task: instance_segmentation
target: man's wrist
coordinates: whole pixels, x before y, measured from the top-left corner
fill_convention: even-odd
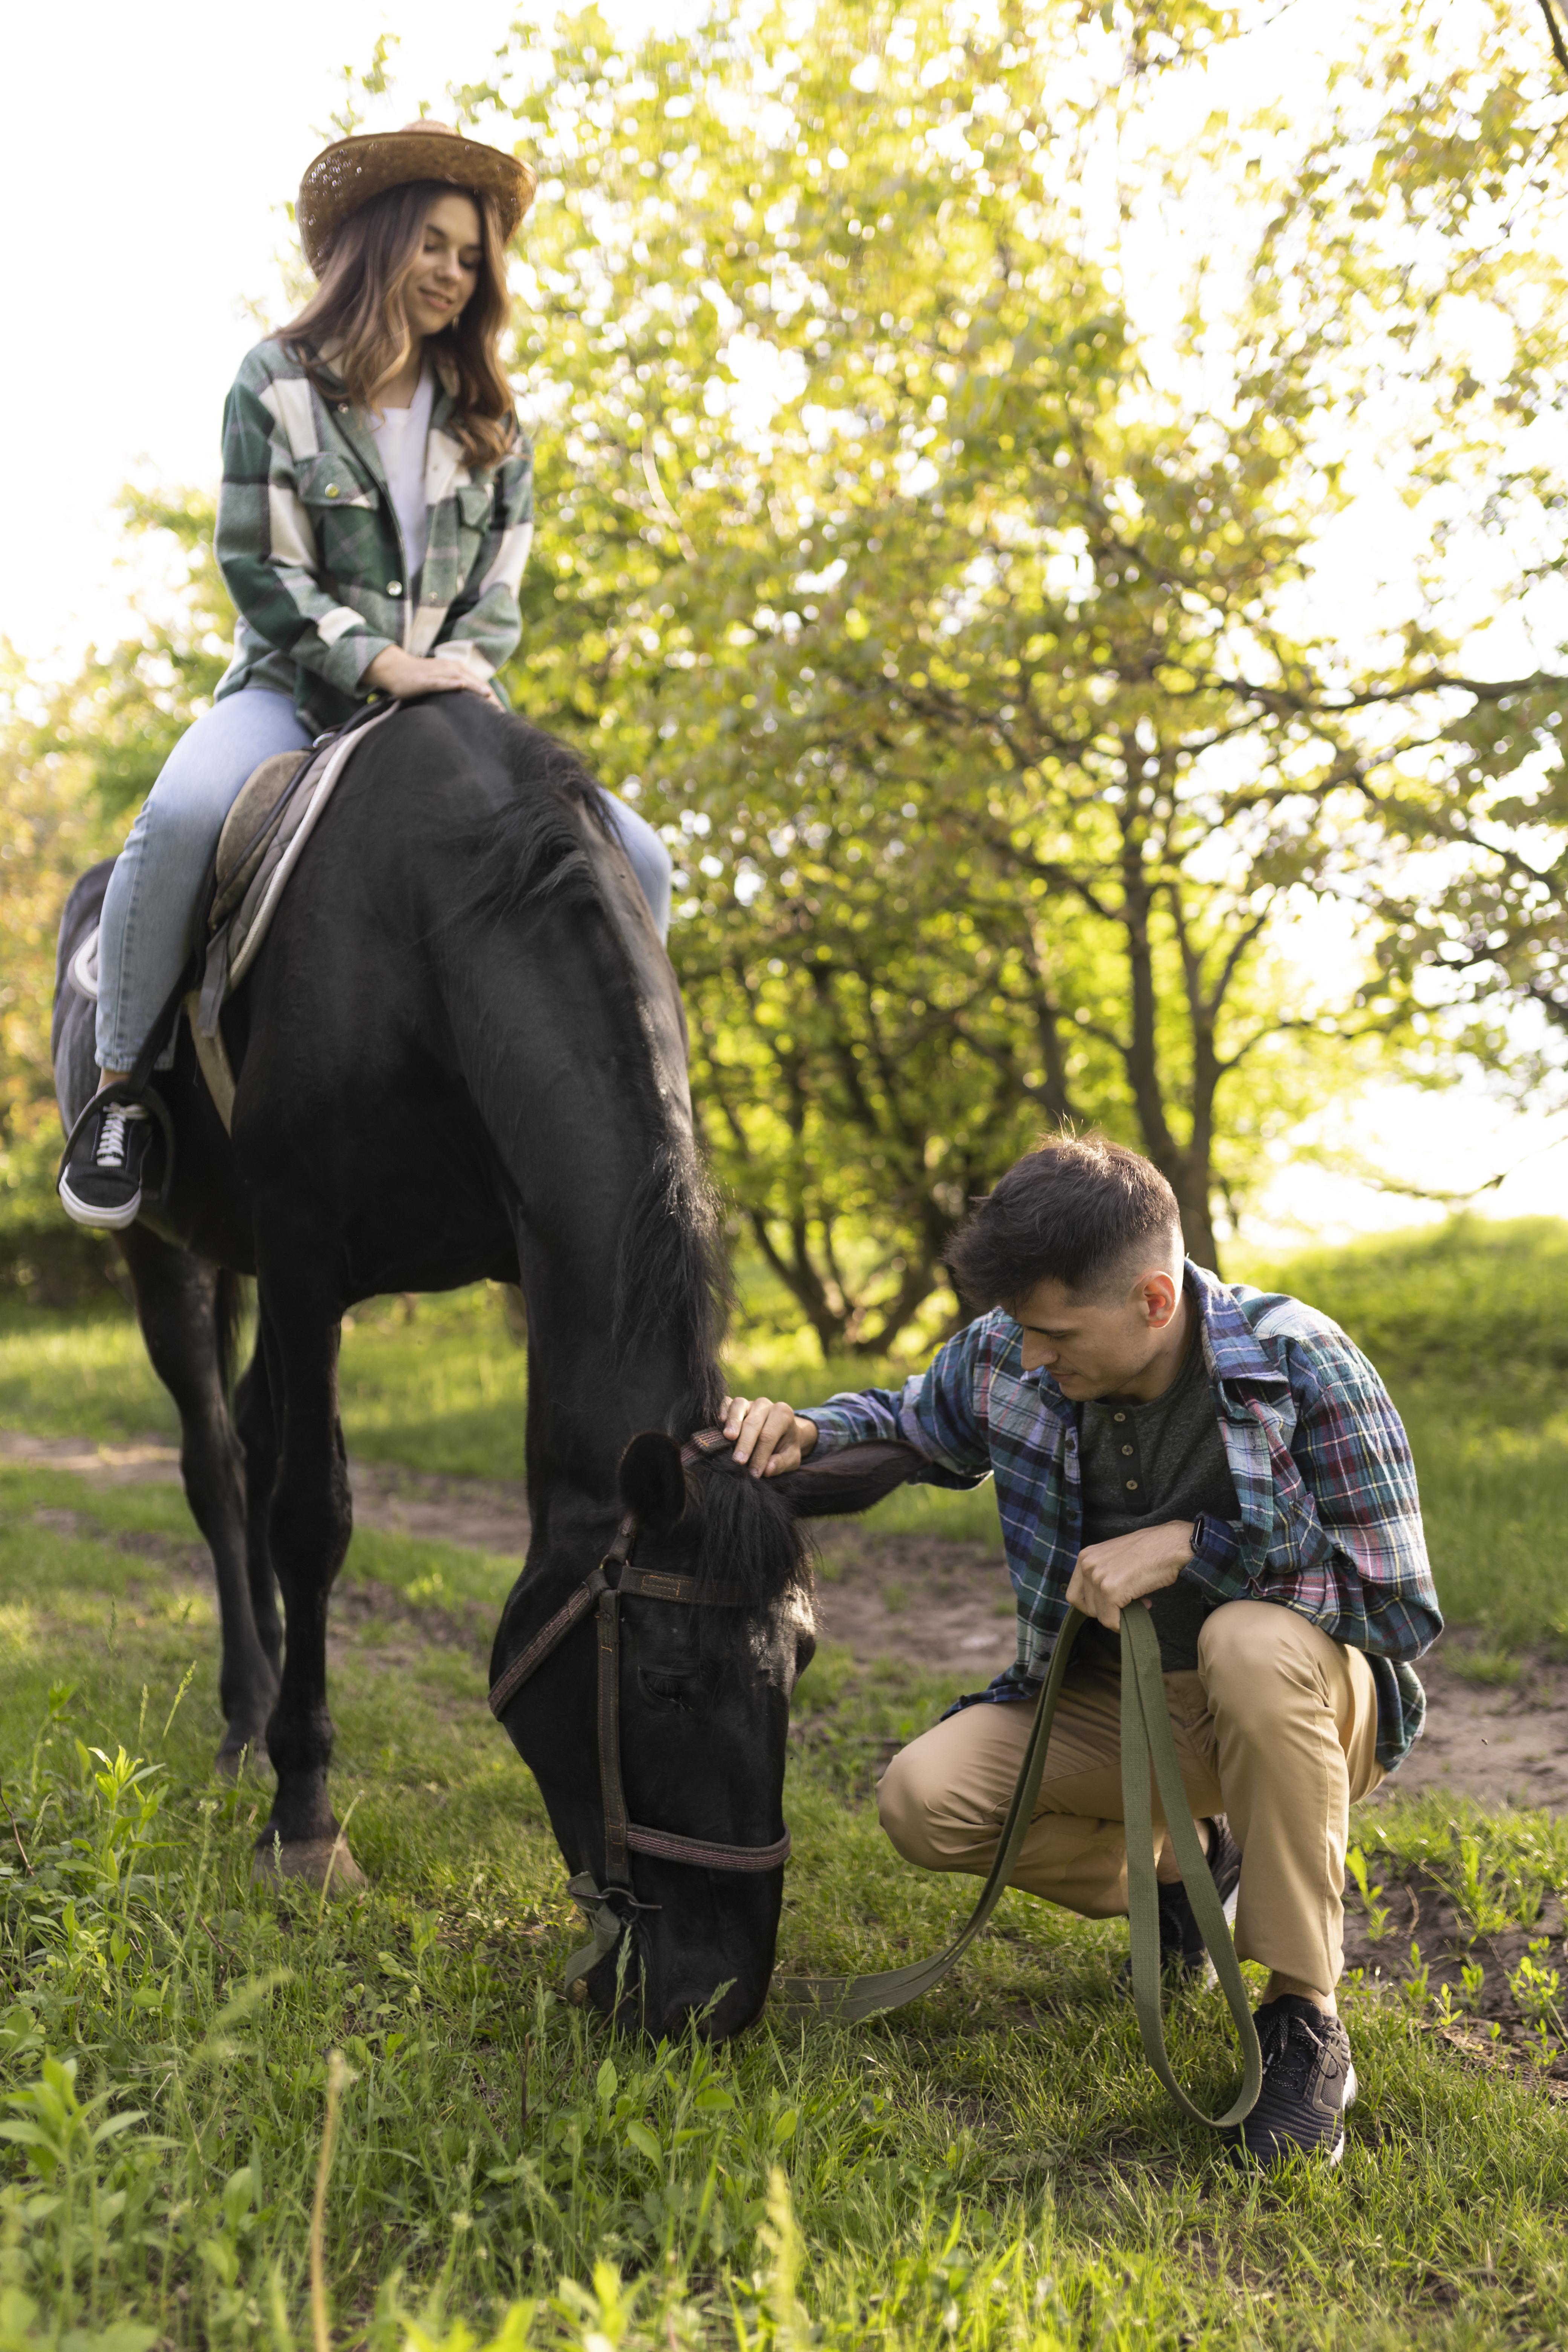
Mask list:
[[[1237,1536],[1228,1523],[1203,1511],[1194,1522],[1192,1532],[1192,1559],[1205,1568],[1214,1570],[1226,1570],[1234,1565],[1239,1548]]]

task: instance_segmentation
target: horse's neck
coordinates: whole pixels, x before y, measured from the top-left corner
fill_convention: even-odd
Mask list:
[[[475,1097],[512,1192],[530,1336],[529,1478],[541,1496],[562,1485],[592,1497],[614,1495],[616,1465],[628,1438],[643,1428],[669,1428],[717,1402],[707,1331],[702,1194],[692,1145],[679,1000],[640,899],[623,905],[628,881],[593,841],[603,905],[546,905],[519,933],[498,932],[479,943],[453,1007]]]
[[[626,1334],[613,1281],[588,1280],[580,1289],[563,1285],[557,1269],[566,1234],[559,1223],[552,1231],[526,1233],[521,1252],[530,1324],[529,1466],[531,1486],[563,1483],[601,1497],[614,1492],[615,1469],[628,1440],[640,1430],[661,1429],[686,1435],[682,1426],[715,1404],[678,1330],[668,1324]],[[588,1246],[604,1248],[611,1268],[616,1260],[616,1238],[595,1220]],[[581,1265],[581,1252],[571,1249],[571,1260]]]

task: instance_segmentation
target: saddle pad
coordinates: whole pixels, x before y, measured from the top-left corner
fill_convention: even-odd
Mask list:
[[[285,885],[353,748],[401,707],[394,700],[374,717],[308,751],[279,754],[261,763],[243,785],[224,823],[214,859],[205,968],[202,987],[188,992],[184,1004],[203,1075],[226,1129],[232,1122],[236,1084],[218,1020],[223,1002],[254,961]],[[99,996],[99,929],[96,925],[71,956],[66,977],[80,995],[93,1001]]]
[[[257,874],[280,815],[283,799],[310,756],[310,751],[299,751],[275,754],[260,764],[243,785],[224,823],[215,858],[215,889],[208,918],[208,931],[216,930],[239,902]]]
[[[198,1061],[225,1127],[231,1127],[236,1085],[220,1027],[221,1005],[255,961],[285,887],[353,750],[401,707],[394,700],[383,711],[304,752],[279,754],[262,763],[243,787],[226,821],[216,854],[207,952],[202,985],[185,1000]]]
[[[400,707],[395,701],[380,713],[310,752],[279,754],[263,763],[247,782],[226,819],[219,843],[209,934],[213,942],[202,992],[202,1029],[213,1035],[222,998],[237,986],[255,959],[285,887],[352,753]]]

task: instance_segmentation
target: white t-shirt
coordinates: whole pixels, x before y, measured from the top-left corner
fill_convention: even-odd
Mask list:
[[[410,404],[406,409],[386,408],[377,418],[373,411],[370,424],[386,474],[393,505],[400,527],[409,574],[403,587],[411,597],[427,547],[428,517],[425,493],[426,446],[434,397],[434,372],[426,364]]]

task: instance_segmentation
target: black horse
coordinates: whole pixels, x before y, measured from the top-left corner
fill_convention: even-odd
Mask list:
[[[714,1213],[693,1148],[681,1008],[674,978],[588,772],[554,740],[460,693],[410,706],[356,750],[224,1025],[237,1083],[231,1139],[216,1116],[182,1023],[173,1068],[156,1078],[178,1141],[168,1202],[121,1236],[150,1356],[179,1408],[185,1491],[214,1557],[222,1624],[223,1764],[269,1757],[278,1783],[258,1867],[342,1886],[360,1879],[328,1800],[327,1601],[351,1536],[351,1497],[335,1391],[340,1320],[351,1304],[378,1293],[520,1281],[528,1302],[530,1552],[495,1637],[493,1684],[605,1554],[627,1510],[637,1518],[637,1564],[727,1586],[742,1605],[684,1608],[624,1598],[617,1699],[626,1808],[637,1822],[730,1848],[778,1842],[789,1695],[814,1646],[802,1514],[865,1507],[895,1475],[800,1474],[761,1486],[723,1457],[682,1464],[681,1443],[717,1419],[726,1274]],[[624,1908],[635,1924],[620,1964],[626,2011],[660,2033],[707,2010],[703,2031],[726,2035],[754,2017],[767,1990],[782,1897],[782,1868],[736,1873],[638,1853]],[[537,1777],[569,1866],[602,1879],[606,1835],[595,1723],[597,1644],[593,1615],[574,1626],[504,1709],[505,1727]],[[106,865],[79,882],[61,922],[54,1065],[68,1124],[93,1087],[92,1007],[66,975],[103,900]],[[255,1275],[258,1346],[228,1410],[228,1370],[239,1277]],[[615,2003],[616,1957],[607,1954],[587,1980],[600,2008]]]

